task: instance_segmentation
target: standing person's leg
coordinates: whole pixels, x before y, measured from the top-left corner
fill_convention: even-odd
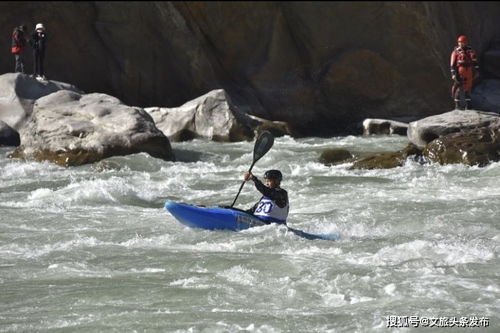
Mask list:
[[[470,90],[464,92],[465,102],[465,110],[470,109],[471,109],[472,105],[471,104],[471,99]]]
[[[44,62],[45,52],[40,52],[39,55],[39,59],[40,63],[39,66],[40,72],[40,76],[45,79],[44,70]]]
[[[38,59],[38,52],[34,51],[33,52],[33,62],[34,70],[34,74],[35,78],[37,76],[39,72]]]
[[[25,74],[24,58],[24,54],[22,53],[20,53],[19,56],[20,65],[21,73]]]
[[[462,86],[464,102],[464,109],[469,109],[471,100],[470,93],[472,89],[473,76],[472,67],[466,67],[463,72],[464,72],[463,77],[464,75],[464,81]]]
[[[458,93],[459,85],[458,86],[457,82],[454,82],[451,89],[451,97],[453,98],[455,105],[455,109],[458,109],[459,107],[457,93]]]
[[[463,87],[461,84],[456,90],[454,98],[455,104],[455,108],[461,110],[465,109],[465,99]]]
[[[20,55],[18,54],[14,54],[15,60],[15,73],[19,72],[20,70],[21,65],[20,64]]]

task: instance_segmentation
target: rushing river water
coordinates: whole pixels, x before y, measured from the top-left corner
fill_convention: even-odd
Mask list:
[[[260,177],[268,168],[279,168],[285,176],[282,185],[289,192],[291,208],[288,222],[291,227],[315,233],[340,233],[340,241],[306,240],[289,233],[285,228],[272,225],[239,232],[207,231],[187,228],[174,220],[163,208],[164,201],[170,200],[210,206],[231,204],[252,159],[253,142],[223,144],[199,140],[172,144],[179,162],[167,162],[142,154],[111,158],[91,165],[63,168],[47,163],[23,162],[6,158],[11,149],[0,148],[0,332],[340,332],[405,331],[411,330],[427,332],[468,331],[460,326],[475,327],[474,331],[500,332],[500,162],[482,168],[462,166],[420,165],[410,161],[403,167],[387,170],[348,170],[348,165],[328,167],[316,162],[325,148],[344,148],[356,153],[398,150],[407,144],[405,137],[350,137],[306,139],[277,138],[273,148],[255,165],[253,172]],[[238,198],[237,207],[248,208],[261,196],[249,182]]]

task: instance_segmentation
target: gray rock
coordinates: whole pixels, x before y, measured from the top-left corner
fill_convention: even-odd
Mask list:
[[[476,110],[454,110],[449,112],[434,116],[429,117],[410,123],[408,130],[408,138],[411,143],[422,149],[429,143],[435,139],[451,133],[455,133],[462,130],[486,127],[488,127],[494,130],[500,128],[500,115],[496,113],[478,111]]]
[[[500,127],[496,130],[486,127],[480,127],[482,128],[468,129],[455,133],[451,133],[436,139],[429,143],[423,151],[423,155],[428,161],[435,162],[442,164],[452,164],[459,163],[471,166],[477,165],[481,167],[500,160]]]
[[[400,122],[391,120],[379,119],[372,119],[368,118],[363,121],[363,135],[384,134],[390,135],[394,134],[403,135],[407,135],[408,123]]]
[[[183,141],[195,138],[204,138],[209,140],[230,142],[234,141],[251,140],[255,136],[251,125],[256,125],[257,122],[238,110],[233,104],[223,89],[215,90],[188,102],[181,106],[176,108],[167,108],[153,107],[145,109],[155,121],[157,127],[172,141]]]
[[[319,158],[319,162],[329,166],[338,164],[345,163],[353,159],[354,157],[348,150],[335,148],[331,148],[324,150],[321,154]]]
[[[280,121],[272,121],[251,115],[247,115],[256,122],[249,124],[255,129],[253,130],[259,134],[264,131],[269,131],[275,137],[279,137],[287,135],[294,137],[299,136],[292,128],[288,122]]]
[[[0,146],[19,146],[20,142],[20,137],[18,132],[4,122],[0,120]]]
[[[39,98],[60,90],[67,90],[82,93],[79,89],[72,85],[65,83],[51,80],[47,81],[40,81],[25,74],[17,73],[7,73],[0,76],[0,119],[18,131],[31,115],[34,102]]]
[[[174,159],[168,139],[158,130],[150,116],[141,108],[125,106],[118,99],[108,95],[95,93],[84,95],[66,90],[62,90],[37,100],[34,106],[32,117],[20,131],[22,145],[16,149],[12,157],[33,158],[37,160],[48,160],[63,166],[86,164],[94,162],[112,156],[145,152],[155,157],[170,160]]]
[[[422,155],[422,151],[410,142],[405,148],[399,151],[395,152],[387,152],[370,155],[355,161],[349,169],[388,169],[403,166],[406,161],[410,158],[417,160]]]

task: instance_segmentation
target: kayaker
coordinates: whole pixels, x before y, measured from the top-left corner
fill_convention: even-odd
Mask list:
[[[262,193],[263,197],[250,209],[246,211],[265,221],[277,223],[286,225],[286,221],[289,211],[289,203],[287,191],[279,187],[282,180],[282,173],[278,170],[269,170],[265,172],[264,176],[266,183],[265,185],[255,176],[250,172],[246,172],[244,176],[244,180],[247,181],[251,179],[254,183],[257,190]]]

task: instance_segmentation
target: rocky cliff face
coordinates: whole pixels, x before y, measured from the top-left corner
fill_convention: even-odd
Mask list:
[[[482,56],[500,36],[500,4],[496,2],[336,2],[330,3],[280,2],[41,2],[0,2],[0,27],[3,32],[4,57],[0,57],[0,73],[11,72],[14,68],[14,59],[8,53],[12,28],[26,21],[30,30],[40,21],[46,25],[49,38],[45,72],[49,78],[74,84],[87,92],[101,92],[115,96],[128,105],[176,107],[213,89],[225,89],[242,110],[263,118],[288,121],[303,135],[318,135],[345,132],[355,123],[367,118],[425,117],[451,108],[449,68],[449,56],[458,34],[467,34],[482,61]],[[31,49],[27,47],[27,68],[31,68]],[[483,73],[485,77],[495,77],[496,73]]]

